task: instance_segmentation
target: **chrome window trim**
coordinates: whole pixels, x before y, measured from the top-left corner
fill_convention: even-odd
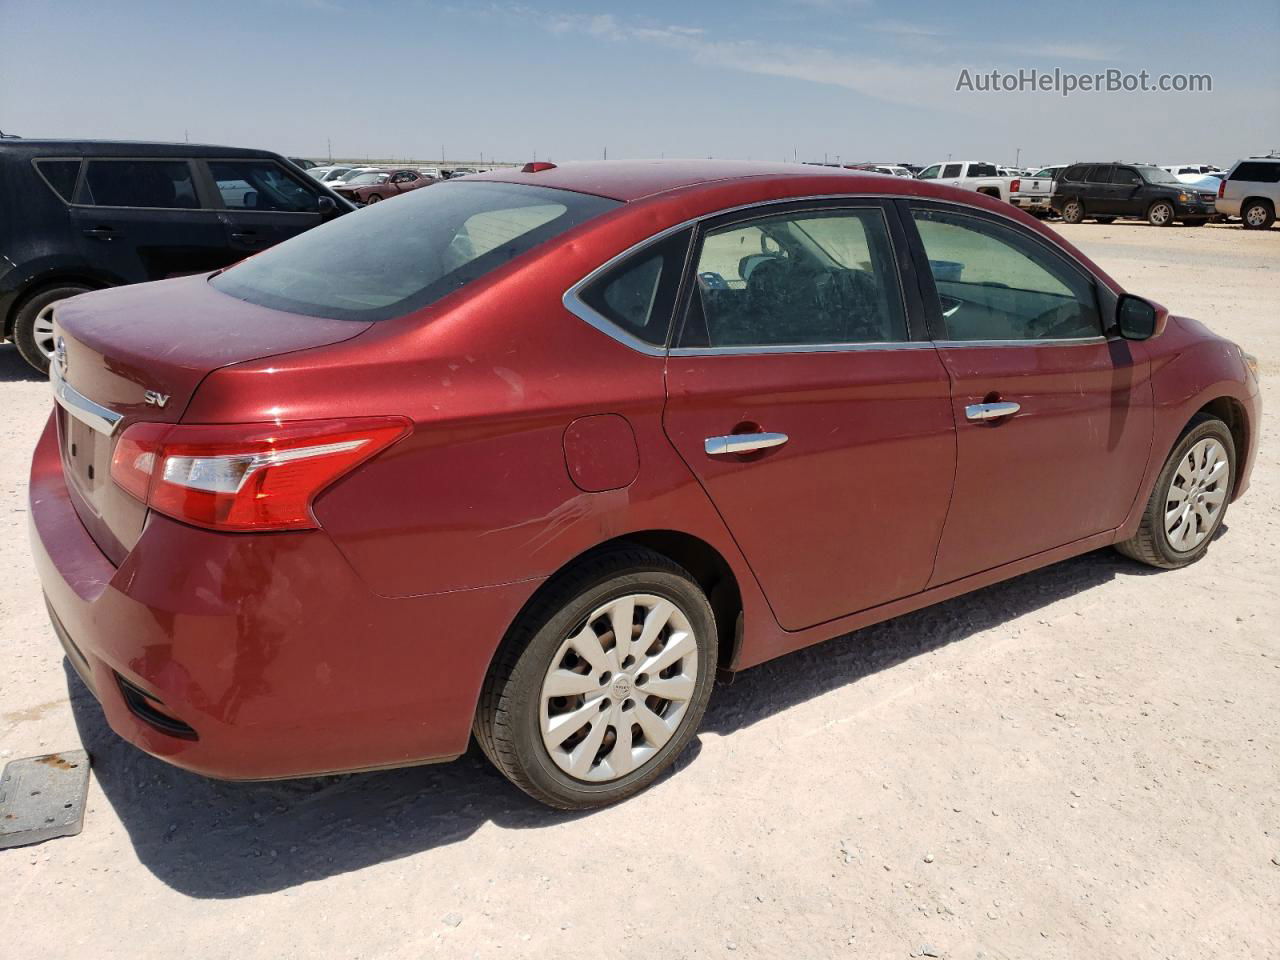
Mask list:
[[[1013,217],[1001,211],[979,208],[944,198],[922,197],[896,193],[857,193],[795,196],[752,202],[699,215],[669,227],[638,242],[612,257],[572,285],[562,296],[562,304],[567,311],[616,341],[642,354],[653,357],[780,353],[851,352],[863,350],[916,349],[923,347],[994,345],[1058,345],[1105,342],[1108,338],[1102,336],[1085,340],[937,341],[933,340],[855,344],[775,345],[755,347],[682,348],[651,344],[637,338],[588,306],[580,297],[581,290],[620,262],[684,229],[698,227],[704,222],[743,211],[785,204],[802,204],[807,202],[878,200],[933,203],[953,208],[962,214],[970,210],[1009,221],[1065,260],[1096,284],[1102,285],[1098,277],[1067,251],[1059,248],[1049,240],[1038,236]],[[905,291],[900,290],[906,310]]]
[[[103,406],[87,398],[64,380],[55,362],[50,367],[50,380],[55,401],[69,414],[96,431],[106,436],[111,436],[122,418],[123,414]]]
[[[1052,346],[1096,345],[1109,342],[1109,338],[1100,335],[1091,337],[1071,338],[1019,339],[945,340],[931,341],[940,349],[949,349],[969,347]]]

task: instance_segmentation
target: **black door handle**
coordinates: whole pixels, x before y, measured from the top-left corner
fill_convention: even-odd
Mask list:
[[[97,227],[93,228],[87,228],[83,230],[84,235],[95,239],[108,240],[114,239],[115,233],[113,229],[109,227]]]

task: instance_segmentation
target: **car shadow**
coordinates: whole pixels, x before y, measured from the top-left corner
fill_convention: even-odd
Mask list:
[[[165,884],[191,897],[225,899],[267,893],[463,841],[488,821],[512,829],[543,828],[591,814],[551,811],[523,795],[498,775],[475,747],[454,763],[389,771],[273,782],[226,782],[210,780],[166,764],[125,743],[108,728],[99,705],[64,660],[75,721],[103,794],[123,823],[139,860]],[[1121,576],[1158,573],[1101,550],[774,660],[717,686],[702,731],[727,735],[786,709],[933,650],[970,637]],[[666,776],[679,776],[701,748],[697,737]]]
[[[0,343],[0,383],[47,380],[47,376],[32,368],[22,357],[13,343]]]

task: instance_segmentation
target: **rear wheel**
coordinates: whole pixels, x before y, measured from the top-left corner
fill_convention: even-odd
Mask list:
[[[584,809],[614,803],[643,789],[668,768],[694,735],[709,699],[717,662],[715,618],[703,592],[685,570],[662,555],[639,547],[618,550],[590,559],[568,573],[523,615],[499,652],[482,691],[473,731],[484,753],[513,784],[543,803],[562,809]]]
[[[383,198],[377,194],[370,194],[366,200],[366,205],[375,203],[380,201]]]
[[[1148,208],[1147,219],[1152,226],[1167,227],[1174,223],[1175,211],[1173,205],[1166,201],[1157,201]]]
[[[57,302],[90,290],[87,286],[76,284],[66,284],[40,291],[23,302],[16,314],[13,333],[13,339],[21,356],[31,366],[42,373],[47,373],[54,350],[53,309]]]
[[[1275,211],[1273,205],[1264,199],[1253,199],[1245,202],[1241,210],[1241,220],[1245,229],[1268,229],[1275,221]]]
[[[1224,421],[1199,413],[1176,444],[1155,484],[1136,534],[1129,540],[1116,544],[1117,550],[1131,558],[1153,566],[1169,569],[1185,566],[1203,557],[1223,520],[1233,489],[1236,452],[1231,434]]]
[[[1079,224],[1084,218],[1084,208],[1082,203],[1076,199],[1070,199],[1064,205],[1062,211],[1062,218],[1065,223],[1072,224]]]

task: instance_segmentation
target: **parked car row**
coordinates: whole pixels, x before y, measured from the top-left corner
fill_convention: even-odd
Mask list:
[[[1078,223],[1088,219],[1107,224],[1119,218],[1141,218],[1158,227],[1181,223],[1197,227],[1217,217],[1239,217],[1245,229],[1264,229],[1274,224],[1279,200],[1277,182],[1280,177],[1280,156],[1272,155],[1242,159],[1225,172],[1211,164],[1182,164],[1162,166],[1143,163],[1107,162],[1049,165],[1031,173],[1018,172],[983,161],[948,161],[928,165],[916,175],[918,179],[936,181],[1001,199],[1037,216],[1058,215],[1067,223]]]

